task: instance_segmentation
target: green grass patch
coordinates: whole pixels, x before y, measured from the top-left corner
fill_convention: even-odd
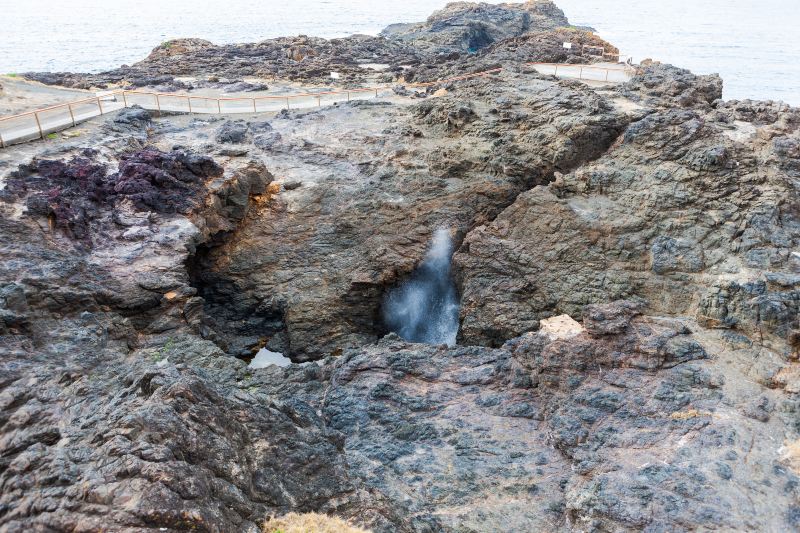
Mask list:
[[[167,341],[163,347],[158,352],[160,356],[165,356],[169,354],[173,349],[175,345],[175,340],[171,337],[169,337]]]
[[[53,140],[57,139],[58,136],[57,133],[50,133],[46,135],[47,139]]]

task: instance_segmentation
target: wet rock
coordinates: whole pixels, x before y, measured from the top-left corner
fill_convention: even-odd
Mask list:
[[[248,139],[250,132],[247,124],[242,121],[226,121],[217,130],[215,138],[218,143],[232,143],[237,144],[245,142]]]
[[[622,94],[638,100],[642,99],[652,104],[661,106],[698,107],[707,108],[716,101],[722,98],[722,79],[716,74],[698,76],[687,70],[678,68],[672,65],[659,63],[641,67],[637,71],[631,80],[621,86],[619,90]]]
[[[149,111],[146,110],[137,105],[135,105],[121,110],[113,120],[113,123],[124,126],[128,126],[139,129],[152,124],[152,119]]]

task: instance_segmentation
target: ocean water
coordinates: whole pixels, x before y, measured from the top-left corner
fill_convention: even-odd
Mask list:
[[[122,2],[91,0],[0,0],[0,73],[32,71],[98,71],[141,60],[160,42],[177,37],[201,37],[216,43],[246,42],[285,35],[303,34],[334,37],[357,33],[375,34],[390,23],[419,21],[447,3],[443,0],[289,0],[218,0],[141,0]],[[686,67],[698,73],[720,72],[725,81],[725,98],[779,99],[800,106],[800,0],[562,0],[557,2],[574,24],[589,25],[637,61],[648,57]]]
[[[621,52],[631,55],[636,62],[648,57],[681,66],[700,74],[719,73],[724,79],[724,99],[774,99],[800,106],[800,0],[647,0],[627,1],[595,0],[556,0],[573,24],[589,25],[597,29],[599,34],[620,48]]]

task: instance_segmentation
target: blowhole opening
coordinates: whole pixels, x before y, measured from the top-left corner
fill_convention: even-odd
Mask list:
[[[451,271],[451,262],[454,249],[450,231],[444,227],[435,231],[428,249],[422,261],[408,278],[390,289],[385,293],[382,304],[382,318],[387,329],[410,342],[455,346],[459,328],[460,299]]]

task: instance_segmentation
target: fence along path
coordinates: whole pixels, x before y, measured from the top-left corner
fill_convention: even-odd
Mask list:
[[[382,86],[354,89],[312,92],[292,94],[245,97],[215,97],[121,89],[97,94],[96,96],[0,118],[0,147],[36,139],[44,139],[46,135],[74,126],[79,123],[101,115],[135,105],[158,112],[175,112],[225,114],[278,112],[284,109],[305,109],[341,102],[379,97],[392,92],[392,86]],[[617,83],[627,81],[633,71],[632,67],[619,65],[607,66],[548,63],[524,63],[542,73],[604,83]],[[423,88],[499,73],[503,68],[489,70],[425,83],[407,84],[407,88]]]

